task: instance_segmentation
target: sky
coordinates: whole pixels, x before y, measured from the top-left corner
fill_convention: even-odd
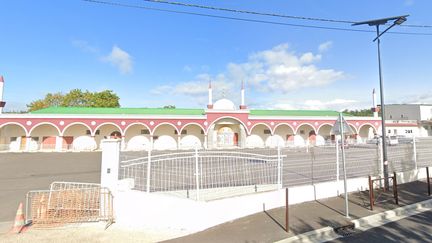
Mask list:
[[[241,81],[245,81],[246,93],[246,104],[253,109],[364,109],[372,107],[372,89],[379,91],[379,82],[376,37],[375,28],[368,26],[352,27],[350,23],[324,22],[227,12],[136,0],[100,0],[106,2],[126,4],[133,7],[76,0],[62,1],[39,0],[35,1],[1,1],[0,42],[0,75],[4,76],[5,84],[4,91],[5,111],[16,111],[25,110],[27,104],[50,93],[61,92],[66,93],[75,88],[92,91],[112,90],[119,96],[121,107],[161,107],[174,104],[177,108],[206,108],[208,81],[212,82],[214,100],[226,97],[239,106]],[[381,1],[365,0],[342,1],[334,0],[268,0],[264,1],[216,0],[172,0],[179,2],[223,8],[315,18],[355,21],[360,21],[409,14],[408,20],[401,26],[396,26],[389,31],[409,33],[428,33],[423,35],[385,33],[381,39],[381,53],[385,103],[432,103],[432,14],[432,0],[385,0]],[[290,24],[373,31],[369,32],[344,31],[234,20],[233,18],[249,19]],[[202,15],[195,15],[153,10],[147,8],[192,12]],[[424,27],[408,27],[404,24],[428,26]],[[204,15],[216,15],[230,18],[209,17]]]

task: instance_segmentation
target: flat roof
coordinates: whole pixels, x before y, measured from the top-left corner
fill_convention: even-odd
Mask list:
[[[124,114],[141,115],[205,115],[205,110],[203,109],[168,108],[103,108],[81,107],[50,107],[30,112],[30,114],[75,114],[73,115],[82,114],[90,115],[95,114],[120,115]],[[330,110],[250,110],[250,116],[287,116],[304,117],[317,116],[322,117],[329,116],[333,117],[338,116],[339,112]],[[351,116],[350,114],[344,114],[344,116]]]

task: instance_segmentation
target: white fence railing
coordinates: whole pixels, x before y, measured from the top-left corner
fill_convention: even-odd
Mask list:
[[[334,145],[313,147],[264,149],[238,149],[175,151],[155,151],[121,152],[119,168],[119,179],[133,178],[134,182],[134,189],[150,193],[165,193],[198,200],[210,200],[214,199],[299,185],[308,185],[322,182],[340,180],[343,173],[338,151],[341,148]],[[387,147],[390,172],[398,172],[407,171],[432,165],[432,139],[420,138]],[[365,177],[369,175],[376,176],[382,174],[382,151],[380,144],[350,144],[346,149],[346,166],[347,178]]]

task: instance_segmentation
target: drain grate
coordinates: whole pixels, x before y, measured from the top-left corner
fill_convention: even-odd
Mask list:
[[[347,224],[349,225],[338,226],[340,227],[335,227],[334,230],[337,234],[343,236],[343,237],[348,236],[350,236],[359,232],[360,231],[356,230],[354,224]]]

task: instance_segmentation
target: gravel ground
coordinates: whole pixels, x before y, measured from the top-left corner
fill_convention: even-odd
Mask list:
[[[56,242],[68,243],[77,242],[89,242],[93,243],[100,242],[114,243],[123,242],[157,242],[182,236],[188,233],[184,231],[173,231],[149,229],[128,229],[120,228],[115,225],[110,226],[109,228],[105,230],[105,224],[99,223],[92,223],[94,224],[89,224],[77,226],[70,226],[59,228],[50,228],[42,229],[30,228],[25,232],[18,234],[0,234],[0,242],[4,243],[31,242],[53,243]]]

